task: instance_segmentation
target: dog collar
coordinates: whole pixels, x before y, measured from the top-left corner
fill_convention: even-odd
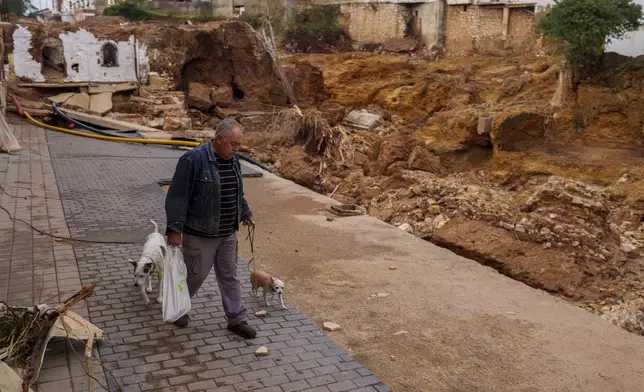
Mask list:
[[[155,276],[160,279],[163,278],[163,273],[157,272],[156,274],[155,272]]]

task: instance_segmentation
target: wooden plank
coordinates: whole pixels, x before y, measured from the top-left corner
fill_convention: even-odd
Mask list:
[[[127,82],[125,83],[121,83],[99,84],[93,84],[95,83],[89,85],[89,93],[94,94],[108,92],[114,93],[119,92],[130,91],[138,89],[138,84],[134,82]]]
[[[7,122],[4,115],[0,115],[0,151],[9,152],[9,153],[17,151],[21,149],[21,147],[13,132],[12,128]]]
[[[152,139],[171,139],[172,135],[169,133],[161,131],[157,129],[123,121],[117,120],[111,118],[98,116],[67,109],[60,108],[60,110],[68,116],[76,120],[83,122],[118,131],[129,131],[134,130],[138,131],[147,138]]]
[[[33,83],[20,83],[16,85],[19,87],[46,88],[71,88],[84,87],[88,87],[89,84],[86,82],[76,82],[58,83],[37,82]]]

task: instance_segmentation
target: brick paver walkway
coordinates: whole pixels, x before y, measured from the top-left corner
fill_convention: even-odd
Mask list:
[[[16,306],[29,306],[40,303],[57,304],[81,288],[80,276],[72,245],[55,241],[51,237],[39,234],[23,223],[11,221],[5,211],[0,211],[0,300]],[[69,235],[44,132],[14,120],[14,130],[23,148],[20,152],[12,155],[0,153],[0,184],[4,192],[0,192],[0,204],[16,218],[29,223],[42,231],[62,236]],[[51,392],[61,391],[86,392],[89,385],[84,356],[84,346],[82,342],[72,345],[67,340],[57,341],[51,340],[39,378],[39,384],[33,387],[34,391]],[[107,385],[101,367],[96,365],[94,369],[96,392],[105,391],[98,385]],[[84,318],[89,315],[86,304],[82,303],[73,309]]]
[[[251,315],[262,308],[258,299],[251,297],[247,267],[240,261],[240,275],[245,291],[246,306],[259,333],[257,339],[245,341],[228,332],[214,275],[210,276],[193,302],[192,321],[188,328],[180,329],[162,322],[159,304],[144,306],[133,287],[132,272],[127,258],[138,258],[145,237],[152,229],[150,218],[164,228],[163,192],[157,182],[171,177],[177,160],[183,151],[159,147],[105,142],[48,132],[26,125],[17,126],[20,139],[31,146],[18,155],[0,159],[0,176],[9,186],[31,181],[34,194],[44,182],[48,198],[45,203],[34,197],[19,199],[2,197],[2,205],[33,223],[50,225],[49,231],[97,242],[121,241],[129,243],[75,243],[73,247],[34,234],[24,226],[10,224],[0,214],[0,226],[5,246],[14,250],[9,256],[0,255],[0,268],[8,273],[2,275],[0,299],[19,300],[26,304],[39,301],[35,298],[37,276],[45,276],[46,288],[77,290],[81,282],[97,284],[96,294],[89,299],[85,313],[91,321],[107,332],[107,340],[99,345],[100,357],[108,371],[106,384],[110,391],[221,391],[388,391],[386,387],[370,372],[348,355],[313,323],[295,309],[283,310],[270,307],[268,317],[259,320]],[[67,369],[68,373],[51,371],[57,380],[40,379],[44,391],[71,391],[69,383],[74,384],[74,392],[87,390],[73,363],[74,355],[68,352],[66,356],[48,355],[47,362],[58,361],[51,369]],[[266,345],[272,351],[268,357],[257,358],[252,354],[259,345]],[[32,243],[38,247],[31,255]],[[25,290],[13,291],[18,285]]]

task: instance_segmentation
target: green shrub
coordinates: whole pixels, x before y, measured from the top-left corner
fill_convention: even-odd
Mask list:
[[[591,76],[598,71],[604,53],[605,45],[613,39],[623,38],[627,33],[638,29],[642,23],[642,6],[634,3],[630,0],[555,0],[555,4],[551,9],[550,14],[539,22],[536,29],[549,37],[554,38],[560,48],[563,52],[577,82],[582,78]]]
[[[170,12],[164,13],[159,11],[149,10],[141,8],[136,4],[128,1],[121,1],[113,5],[106,7],[103,12],[103,15],[110,16],[121,16],[126,18],[131,21],[140,21],[152,19],[175,19],[197,21],[203,22],[220,20],[224,19],[211,16],[192,14],[174,14]]]
[[[327,41],[332,41],[340,38],[346,35],[343,29],[338,22],[339,13],[340,13],[339,7],[332,5],[318,5],[302,10],[296,14],[293,21],[286,27],[286,36],[297,36],[301,38],[303,36],[308,36],[309,38]]]
[[[121,16],[126,18],[131,21],[149,20],[152,16],[148,11],[141,8],[136,4],[126,1],[121,1],[107,7],[103,10],[103,15],[110,16]]]

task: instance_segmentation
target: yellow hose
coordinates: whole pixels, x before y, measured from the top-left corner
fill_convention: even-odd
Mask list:
[[[197,142],[176,140],[156,139],[140,139],[116,137],[93,134],[63,128],[49,125],[38,121],[29,115],[29,113],[23,110],[23,113],[26,119],[31,123],[37,126],[54,131],[85,137],[102,140],[121,142],[164,145],[195,147],[201,144]]]

